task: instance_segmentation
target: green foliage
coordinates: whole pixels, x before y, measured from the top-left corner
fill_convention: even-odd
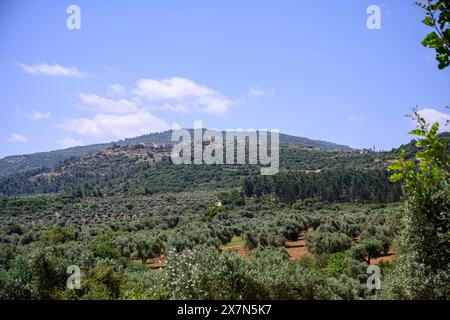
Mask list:
[[[176,202],[176,199],[174,195],[170,194],[168,194],[165,198],[166,201],[170,203]]]
[[[349,273],[349,258],[347,254],[343,252],[339,252],[337,253],[332,254],[328,257],[328,261],[326,266],[324,269],[325,273],[330,277],[337,277],[340,275],[348,275]]]
[[[164,276],[162,272],[150,270],[146,267],[138,269],[130,269],[125,273],[127,282],[121,291],[120,299],[131,300],[166,300],[170,298],[170,293]]]
[[[278,231],[276,227],[270,223],[261,224],[257,223],[259,224],[254,224],[244,231],[243,238],[245,242],[245,246],[251,249],[253,249],[259,246],[264,246],[279,247],[284,245],[285,239],[283,235]]]
[[[144,265],[146,261],[151,258],[157,257],[163,253],[165,247],[162,236],[151,232],[147,232],[143,231],[131,235],[123,236],[119,237],[116,241],[117,248],[122,255],[131,259],[140,259]]]
[[[66,242],[75,240],[75,234],[69,230],[68,230],[64,228],[59,225],[55,225],[41,233],[41,241],[45,244],[49,245],[53,245]]]
[[[369,265],[372,258],[378,257],[382,254],[383,250],[383,244],[380,240],[373,238],[368,238],[361,241],[355,245],[350,249],[350,255],[353,259],[361,261],[366,261]]]
[[[11,175],[0,180],[0,193],[12,195],[19,193],[61,193],[42,196],[0,197],[0,295],[8,299],[98,299],[167,299],[171,298],[220,299],[351,299],[368,297],[362,288],[367,278],[363,263],[343,253],[352,245],[351,239],[357,236],[376,239],[388,246],[397,231],[395,220],[388,225],[386,217],[394,206],[388,203],[396,199],[397,186],[388,184],[383,167],[391,155],[325,151],[282,146],[282,171],[276,177],[260,177],[252,166],[174,166],[163,152],[154,152],[150,158],[144,146],[126,146],[117,144],[114,148],[92,154],[80,159],[71,159],[49,170]],[[310,228],[314,229],[308,245],[318,256],[292,261],[284,247],[286,241],[296,241]],[[65,268],[69,265],[78,265],[82,271],[82,290],[67,290]],[[47,270],[56,281],[27,273],[36,247],[47,252],[39,258],[45,265],[31,264],[38,269]],[[222,246],[230,243],[233,237],[253,251],[247,260]],[[165,259],[168,265],[162,270],[150,270],[150,266],[155,267],[149,258]],[[141,152],[143,157],[133,156],[133,152]],[[239,191],[239,184],[243,178],[243,190]]]
[[[276,250],[269,248],[259,249],[245,262],[232,252],[220,252],[213,248],[197,247],[195,251],[187,250],[180,255],[169,255],[168,266],[165,272],[169,286],[169,291],[174,299],[290,299],[354,299],[357,295],[359,283],[345,276],[337,278],[328,278],[317,270],[307,268],[299,263],[290,263],[286,252],[282,250]]]
[[[413,111],[412,116],[417,122],[417,129],[410,133],[420,136],[415,146],[420,149],[413,159],[406,160],[402,154],[389,169],[397,172],[391,176],[393,180],[402,181],[405,199],[405,205],[402,216],[402,226],[395,251],[397,256],[395,265],[387,280],[386,296],[403,299],[449,299],[450,293],[448,285],[450,277],[450,158],[446,153],[445,141],[437,137],[439,123],[434,123],[430,127],[417,111]]]
[[[8,270],[0,269],[0,299],[55,299],[59,298],[65,286],[66,280],[66,261],[62,257],[57,255],[51,248],[47,248],[36,246],[31,248],[28,252],[18,255],[10,262]]]
[[[426,36],[422,42],[422,46],[428,47],[435,50],[436,54],[436,59],[439,63],[437,68],[444,69],[450,65],[450,2],[447,0],[428,0],[415,3],[425,11],[425,17],[422,22],[426,25],[434,29],[434,30]]]
[[[218,200],[222,202],[221,203],[222,205],[232,207],[237,206],[241,206],[245,205],[245,201],[242,193],[238,191],[235,190],[231,192],[223,192],[218,195]]]
[[[82,278],[81,287],[80,289],[72,290],[66,290],[65,295],[65,299],[96,300],[111,300],[118,299],[124,286],[125,277],[113,267],[115,266],[110,266],[99,264],[88,271],[84,278]]]
[[[89,249],[91,250],[95,257],[105,259],[116,259],[120,257],[120,253],[116,246],[114,242],[115,238],[115,234],[110,232],[93,237],[89,244]]]
[[[318,173],[288,172],[281,172],[276,175],[268,177],[264,176],[253,176],[243,179],[242,186],[244,193],[248,196],[260,196],[266,194],[274,194],[283,202],[291,204],[299,200],[314,198],[320,201],[331,202],[354,202],[358,201],[387,203],[388,202],[398,201],[400,194],[400,189],[398,185],[389,183],[388,174],[385,169],[358,170],[350,169],[334,169],[332,170],[325,170]]]
[[[311,253],[318,255],[325,254],[330,254],[344,251],[350,248],[352,242],[351,238],[346,235],[342,233],[316,232],[306,234],[306,245]]]
[[[223,207],[213,206],[211,208],[210,207],[206,213],[206,214],[209,220],[215,219],[213,218],[217,216],[216,215],[220,213],[224,213],[226,212],[224,208]]]

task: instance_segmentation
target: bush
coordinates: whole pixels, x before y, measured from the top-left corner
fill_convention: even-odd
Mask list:
[[[325,273],[330,277],[337,277],[341,275],[348,275],[349,273],[349,259],[346,253],[341,252],[330,255],[328,258],[328,262],[327,265],[324,269]]]
[[[55,225],[41,233],[41,241],[45,244],[50,245],[54,245],[60,243],[62,243],[75,240],[75,236],[74,232],[71,232],[63,228],[59,225]]]
[[[361,241],[355,245],[350,249],[350,254],[353,259],[361,261],[366,261],[369,265],[371,259],[380,256],[384,249],[381,241],[374,238],[368,238]]]
[[[345,234],[341,233],[333,233],[314,232],[306,234],[306,245],[310,252],[317,255],[334,253],[344,251],[351,247],[352,241],[350,237]]]

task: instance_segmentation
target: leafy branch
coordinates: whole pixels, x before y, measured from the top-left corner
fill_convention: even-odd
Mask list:
[[[425,10],[425,18],[421,21],[426,25],[435,29],[436,30],[428,34],[421,43],[423,46],[435,49],[436,53],[436,59],[439,63],[438,68],[443,69],[450,65],[450,30],[449,26],[450,22],[450,0],[427,0],[426,3],[416,1],[416,5]]]

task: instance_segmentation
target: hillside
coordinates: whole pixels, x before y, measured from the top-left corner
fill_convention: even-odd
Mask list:
[[[82,157],[66,160],[51,169],[37,169],[10,175],[0,178],[0,194],[10,196],[32,194],[44,194],[60,192],[69,192],[81,195],[115,195],[119,194],[138,195],[187,190],[196,188],[216,186],[221,187],[234,185],[238,184],[241,178],[251,175],[259,175],[259,167],[250,165],[174,165],[170,159],[170,147],[163,148],[140,144],[114,146]],[[344,152],[338,151],[332,152],[293,146],[281,145],[280,156],[280,171],[305,173],[318,172],[329,169],[334,170],[352,169],[359,170],[367,170],[385,168],[388,162],[384,159],[384,154],[374,153]]]
[[[408,159],[418,151],[418,149],[416,146],[416,140],[412,139],[409,143],[405,144],[386,153],[387,155],[388,156],[393,158],[399,155],[402,149],[406,150],[405,151],[405,155]],[[450,156],[450,132],[444,132],[439,134],[436,136],[442,139],[446,142],[447,150],[447,154],[449,154]]]
[[[215,187],[230,187],[238,185],[243,177],[259,176],[259,167],[250,165],[220,165],[212,166],[174,165],[170,159],[170,132],[147,135],[110,144],[94,145],[31,155],[28,160],[32,162],[36,159],[51,164],[43,168],[16,167],[25,171],[12,174],[12,168],[9,175],[0,177],[0,195],[9,196],[58,193],[66,192],[81,196],[109,196],[123,194],[132,196]],[[387,167],[398,154],[403,147],[409,156],[417,151],[414,140],[407,144],[388,152],[381,153],[353,151],[354,152],[331,151],[330,146],[339,147],[333,144],[322,142],[315,144],[312,140],[285,135],[281,135],[280,164],[279,172],[290,175],[327,172],[321,175],[326,181],[327,175],[332,176],[342,171],[348,173],[357,170],[364,178],[366,170],[372,173],[368,176],[379,177],[383,180],[384,174],[376,170],[385,171]],[[328,145],[328,151],[318,148],[319,144]],[[450,134],[441,134],[448,142]],[[352,179],[346,176],[339,179]]]
[[[66,160],[83,157],[106,149],[112,146],[113,142],[109,143],[97,144],[75,147],[67,149],[58,150],[47,152],[43,152],[25,155],[10,156],[0,159],[0,177],[17,173],[44,168],[54,168],[59,164]],[[353,149],[347,146],[335,144],[334,143],[282,134],[280,134],[280,143],[309,148],[316,148],[327,151],[350,151]],[[115,144],[122,146],[140,144],[166,144],[172,142],[170,141],[172,130],[159,133],[154,133],[124,140],[116,141]]]

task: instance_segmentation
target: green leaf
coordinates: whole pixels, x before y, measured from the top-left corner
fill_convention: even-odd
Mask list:
[[[426,136],[426,132],[424,130],[420,129],[415,129],[411,131],[407,134],[413,135],[424,136]]]
[[[404,174],[402,173],[398,173],[391,175],[389,179],[391,180],[389,181],[396,182],[404,179]]]
[[[430,33],[424,38],[425,39],[421,42],[422,44],[422,45],[426,46],[430,44],[435,42],[435,41],[440,39],[434,31]]]
[[[424,22],[424,24],[432,27],[433,25],[434,27],[435,21],[429,16],[425,17],[422,21],[423,24]]]

